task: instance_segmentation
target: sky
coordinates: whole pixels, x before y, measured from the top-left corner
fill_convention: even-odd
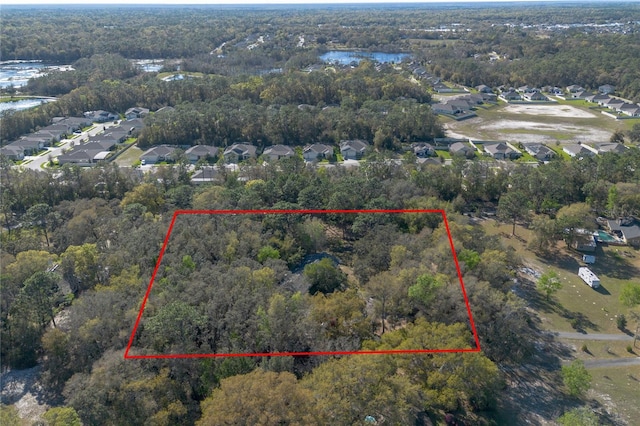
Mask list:
[[[2,0],[2,5],[30,5],[45,4],[49,5],[54,4],[74,4],[78,5],[85,4],[158,4],[174,4],[183,5],[194,4],[207,5],[224,4],[228,5],[239,4],[265,4],[269,5],[278,4],[316,4],[373,3],[419,3],[464,2],[469,3],[505,1],[527,1],[525,0],[403,0],[399,1],[389,0],[288,0],[97,0],[90,2],[83,0]],[[554,1],[552,0],[533,0],[536,1]]]

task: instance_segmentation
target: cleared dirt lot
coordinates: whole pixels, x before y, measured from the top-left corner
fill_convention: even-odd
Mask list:
[[[507,113],[520,114],[524,114],[540,116],[549,116],[571,118],[592,118],[597,116],[594,113],[577,108],[573,106],[553,104],[533,104],[529,105],[525,104],[510,104],[504,107],[503,111]]]

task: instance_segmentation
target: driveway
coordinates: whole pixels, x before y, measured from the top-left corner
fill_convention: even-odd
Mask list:
[[[632,341],[635,339],[631,336],[624,334],[595,334],[589,333],[567,332],[553,332],[557,338],[571,339],[580,340],[588,340],[611,341]]]

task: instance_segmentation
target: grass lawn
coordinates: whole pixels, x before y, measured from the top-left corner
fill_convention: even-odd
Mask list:
[[[627,341],[607,341],[585,340],[563,339],[558,339],[569,346],[573,346],[575,350],[574,357],[586,361],[596,359],[608,359],[631,358],[640,356],[640,344],[636,343],[636,348],[633,348],[633,340]],[[581,350],[583,344],[587,346],[587,352]],[[627,351],[627,346],[632,346],[632,352]]]
[[[619,300],[621,287],[640,275],[640,252],[629,247],[599,246],[596,252],[596,263],[590,267],[601,279],[601,287],[593,290],[578,277],[577,272],[581,264],[581,253],[567,250],[563,242],[558,243],[556,252],[549,259],[541,258],[527,249],[527,243],[534,237],[531,231],[520,226],[516,226],[516,237],[509,238],[511,231],[511,224],[498,225],[492,220],[485,220],[483,227],[488,234],[505,237],[505,244],[513,248],[525,264],[543,273],[551,268],[557,271],[563,286],[547,303],[541,297],[536,306],[544,327],[556,331],[576,331],[571,322],[573,318],[582,330],[592,333],[611,333],[620,334],[616,324],[616,315],[623,314],[629,319],[631,309],[622,305]],[[595,342],[587,342],[588,347]]]
[[[546,145],[551,149],[561,158],[568,161],[572,158],[570,155],[563,151],[562,146],[556,146]]]
[[[628,425],[637,425],[640,418],[640,404],[638,403],[640,391],[640,366],[634,366],[630,367],[613,367],[593,369],[589,370],[592,376],[592,384],[588,396],[600,401],[605,407],[610,400],[615,406],[615,411],[630,423]]]
[[[116,158],[115,163],[121,166],[132,166],[137,160],[138,162],[140,157],[144,151],[136,146],[131,146],[124,152]]]
[[[436,150],[437,156],[446,159],[450,159],[452,158],[450,153],[446,150]]]
[[[4,96],[0,97],[0,103],[16,102],[22,100],[29,99],[28,97],[12,96]]]

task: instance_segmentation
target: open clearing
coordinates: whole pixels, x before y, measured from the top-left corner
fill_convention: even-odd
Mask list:
[[[523,114],[549,116],[569,118],[593,118],[597,116],[589,111],[585,111],[574,106],[553,104],[533,104],[529,105],[525,104],[509,104],[504,107],[504,112],[516,114]]]
[[[631,123],[624,123],[625,120],[615,120],[593,112],[586,107],[561,103],[547,104],[506,104],[502,103],[489,109],[480,108],[476,110],[477,117],[459,121],[453,121],[443,120],[448,136],[476,139],[495,140],[505,140],[517,143],[544,143],[548,145],[558,143],[596,143],[607,142],[615,130],[626,130]]]

